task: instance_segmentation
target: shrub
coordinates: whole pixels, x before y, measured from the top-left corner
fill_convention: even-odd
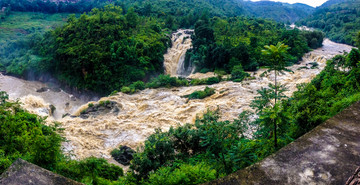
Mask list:
[[[245,78],[251,75],[249,75],[249,74],[244,71],[241,65],[236,65],[232,70],[231,74],[231,78],[234,82],[235,79],[237,82],[240,82]]]
[[[4,101],[0,105],[0,173],[7,169],[16,159],[21,158],[28,161],[59,174],[77,181],[89,184],[99,184],[103,182],[108,182],[117,180],[124,173],[120,167],[108,163],[105,159],[100,159],[92,157],[81,161],[72,160],[64,156],[61,149],[61,144],[64,139],[57,133],[62,130],[58,129],[58,124],[51,126],[44,125],[44,120],[38,116],[27,112],[21,108],[18,102],[12,103]],[[6,93],[1,93],[5,97]]]
[[[11,103],[4,100],[0,105],[0,157],[1,155],[0,164],[0,173],[7,169],[11,163],[20,157],[47,169],[52,169],[61,156],[61,143],[63,139],[60,135],[56,133],[57,125],[51,126],[45,126],[43,119],[33,114],[27,112],[21,108],[19,102]],[[6,93],[3,93],[5,98]]]
[[[153,134],[146,140],[143,152],[135,154],[130,167],[133,170],[135,170],[140,178],[146,178],[151,171],[156,170],[162,166],[167,162],[175,159],[175,152],[173,148],[173,143],[169,136],[171,135],[167,132],[163,132],[162,133],[160,129],[156,129],[154,134]]]
[[[220,82],[221,81],[221,77],[220,76],[218,77],[211,77],[206,79],[206,84],[209,85],[215,84]]]
[[[131,89],[135,89],[135,91],[140,90],[144,90],[145,88],[145,83],[141,81],[137,81],[133,83],[129,86]]]
[[[130,148],[126,146],[120,146],[119,149],[114,149],[111,153],[112,157],[118,162],[124,165],[129,165],[131,160],[133,159],[133,155],[135,154],[135,151]]]
[[[193,185],[200,184],[216,179],[217,175],[217,174],[216,170],[212,169],[212,167],[203,163],[198,163],[200,164],[193,165],[185,164],[181,164],[179,168],[174,169],[173,171],[171,167],[163,167],[158,170],[154,173],[149,176],[149,181],[145,184],[158,185],[174,185],[178,184],[189,185]]]
[[[198,85],[202,85],[206,84],[206,79],[193,79],[190,81],[190,85],[194,86]]]
[[[132,92],[132,89],[130,87],[124,86],[123,86],[121,90],[122,93],[128,94]]]
[[[117,180],[121,176],[123,176],[123,171],[120,167],[113,164],[109,164],[105,159],[101,159],[93,157],[91,157],[80,161],[70,160],[65,160],[57,164],[56,172],[60,174],[80,182],[88,184],[99,184],[98,181],[104,181],[105,178],[108,181],[113,181]]]
[[[207,87],[202,91],[196,91],[188,95],[183,96],[187,98],[190,99],[203,99],[214,94],[215,94],[215,90],[216,89]]]
[[[171,77],[170,75],[162,75],[162,74],[157,77],[152,79],[149,83],[146,84],[146,87],[151,88],[157,88],[164,87],[168,88],[173,87],[188,86],[188,82],[186,79],[182,78]]]
[[[116,91],[116,90],[112,92],[111,93],[109,96],[113,96],[117,94],[119,91]]]
[[[201,73],[206,73],[211,71],[211,70],[207,68],[204,68],[199,71]]]

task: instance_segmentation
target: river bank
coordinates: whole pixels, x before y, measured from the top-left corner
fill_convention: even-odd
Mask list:
[[[261,87],[267,87],[269,83],[273,81],[275,75],[271,74],[262,78],[261,74],[264,69],[252,73],[253,79],[244,81],[240,83],[230,82],[223,82],[209,86],[217,91],[215,94],[202,100],[187,100],[183,96],[199,90],[203,90],[206,86],[197,86],[173,88],[147,89],[132,95],[120,93],[110,97],[104,97],[100,101],[108,101],[115,102],[120,111],[116,113],[110,113],[91,116],[86,119],[78,117],[73,118],[69,117],[60,120],[64,129],[65,127],[64,136],[70,141],[64,145],[66,151],[72,151],[76,157],[81,158],[92,156],[110,158],[110,151],[120,145],[126,145],[135,148],[140,147],[148,136],[152,134],[157,127],[167,131],[172,126],[177,126],[186,123],[193,123],[197,116],[205,112],[208,108],[212,109],[219,108],[221,112],[222,120],[232,120],[238,116],[238,114],[245,110],[251,110],[249,105],[254,98]],[[315,76],[321,72],[326,65],[327,60],[338,54],[342,54],[344,51],[349,52],[353,47],[335,43],[325,39],[324,46],[306,54],[300,63],[289,67],[295,73],[286,73],[278,78],[280,82],[288,87],[287,96],[291,96],[298,84],[310,82]],[[84,105],[76,112],[79,113],[86,109],[88,105]]]

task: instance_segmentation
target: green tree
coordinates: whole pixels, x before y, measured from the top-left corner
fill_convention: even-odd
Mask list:
[[[347,55],[345,63],[345,66],[350,68],[352,69],[357,67],[357,65],[360,61],[360,51],[357,49],[352,49],[350,53]]]
[[[358,48],[360,49],[360,31],[359,31],[356,38],[356,43]]]
[[[268,67],[268,69],[265,73],[269,72],[274,71],[275,78],[274,80],[275,84],[274,89],[274,97],[270,96],[272,97],[269,98],[274,99],[274,104],[272,107],[275,109],[277,106],[277,102],[281,97],[282,96],[278,96],[279,88],[280,86],[277,81],[277,76],[279,73],[283,73],[285,71],[290,71],[290,70],[286,68],[288,61],[287,63],[288,55],[288,51],[290,48],[286,45],[280,42],[278,42],[276,46],[272,45],[268,46],[268,45],[264,46],[265,48],[266,49],[262,50],[262,55]],[[270,118],[273,122],[274,126],[274,145],[276,149],[277,147],[277,112],[274,113],[276,114],[271,114]]]
[[[127,13],[126,16],[127,23],[129,27],[134,28],[137,26],[138,22],[138,15],[135,13],[134,8],[130,8]]]

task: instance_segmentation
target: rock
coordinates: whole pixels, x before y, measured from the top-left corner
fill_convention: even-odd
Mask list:
[[[124,146],[120,146],[120,149],[115,149],[111,154],[114,159],[121,164],[125,165],[126,166],[130,164],[130,162],[133,158],[133,156],[136,152],[132,149],[130,147]]]
[[[50,90],[54,92],[61,92],[61,89],[57,87],[52,88]]]
[[[0,176],[0,184],[3,185],[83,185],[80,183],[72,180],[42,168],[38,166],[23,160],[19,158]]]
[[[36,92],[40,93],[45,92],[49,90],[50,89],[46,87],[42,87],[42,88],[36,90]]]
[[[55,106],[51,104],[49,107],[50,109],[50,115],[53,115],[56,109],[56,107]]]
[[[81,112],[79,117],[85,119],[89,118],[90,116],[95,117],[99,115],[102,115],[110,113],[116,114],[120,111],[118,106],[116,102],[112,101],[108,101],[104,102],[105,101],[100,101],[99,104],[92,104],[91,107],[89,103],[89,107]]]
[[[64,114],[63,113],[62,118],[69,116],[72,116],[68,113]]]

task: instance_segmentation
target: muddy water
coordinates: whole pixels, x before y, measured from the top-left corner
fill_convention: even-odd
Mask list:
[[[141,145],[148,136],[153,133],[155,128],[159,128],[166,130],[175,125],[175,127],[184,123],[193,123],[197,115],[200,115],[209,108],[214,109],[218,106],[221,111],[223,120],[231,120],[237,117],[239,113],[245,110],[250,110],[249,104],[256,95],[256,90],[266,86],[275,79],[273,74],[264,77],[260,77],[262,70],[250,74],[256,79],[244,81],[241,83],[223,82],[209,86],[216,89],[216,94],[201,100],[188,100],[181,97],[197,90],[203,90],[205,86],[184,87],[168,89],[163,88],[159,89],[147,89],[132,95],[120,93],[114,96],[102,98],[101,101],[108,100],[116,102],[120,110],[117,114],[111,113],[90,117],[87,119],[67,117],[61,120],[62,124],[65,129],[64,136],[70,141],[64,145],[66,151],[71,151],[76,157],[81,158],[92,156],[110,158],[109,152],[120,145],[125,145],[135,148]],[[331,59],[334,55],[341,54],[344,50],[348,52],[352,49],[350,46],[335,43],[325,39],[323,47],[306,54],[300,64],[289,67],[295,73],[287,73],[279,77],[279,81],[287,86],[290,90],[286,93],[289,97],[296,89],[297,84],[310,82],[325,67],[327,59]],[[311,69],[311,62],[316,62],[319,64],[318,68]],[[81,112],[87,106],[85,105],[78,110],[77,113]],[[168,70],[174,72],[174,69]]]
[[[256,90],[266,86],[273,81],[274,75],[260,77],[262,70],[250,74],[256,79],[244,81],[241,83],[223,82],[209,86],[216,89],[216,94],[201,100],[193,100],[187,101],[183,96],[198,90],[203,90],[205,86],[184,87],[168,89],[147,89],[133,95],[128,95],[120,93],[114,96],[101,98],[101,100],[108,100],[116,102],[120,112],[111,112],[83,119],[79,117],[73,118],[69,117],[62,118],[63,114],[68,113],[77,115],[87,107],[86,101],[76,98],[60,89],[38,82],[22,80],[14,77],[0,75],[0,90],[8,92],[10,98],[14,100],[19,98],[25,108],[31,112],[44,116],[49,116],[50,121],[55,120],[59,121],[65,129],[63,134],[69,142],[63,144],[64,150],[73,154],[77,159],[92,156],[110,158],[109,152],[120,145],[127,145],[133,148],[141,146],[146,138],[153,133],[155,128],[166,130],[173,126],[177,126],[186,123],[193,123],[197,115],[200,115],[209,108],[214,109],[219,107],[222,113],[222,120],[231,120],[235,118],[244,110],[250,110],[249,104],[256,95]],[[326,66],[326,60],[345,51],[349,52],[352,47],[325,40],[323,47],[306,54],[300,64],[289,68],[295,72],[279,76],[279,81],[290,89],[286,94],[290,96],[296,89],[297,84],[309,82]],[[180,57],[191,46],[183,47],[181,43],[186,43],[188,39],[181,41],[178,49],[169,50],[168,56]],[[319,64],[318,68],[311,69],[311,61]],[[51,115],[50,104],[56,107],[55,113]],[[171,68],[171,74],[176,74],[175,65]],[[195,78],[203,75],[194,74]],[[36,92],[42,88],[44,92]],[[214,74],[205,74],[209,76]]]
[[[192,33],[193,34],[194,30],[186,29],[181,29],[176,32],[172,34],[172,47],[168,49],[167,53],[164,56],[164,62],[165,74],[168,74],[172,76],[188,76],[194,70],[194,66],[189,66],[187,69],[185,66],[185,55],[187,50],[191,48],[192,41],[191,38]]]
[[[34,81],[28,81],[24,80],[14,77],[0,74],[0,90],[8,92],[10,100],[15,100],[19,99],[22,103],[24,108],[33,113],[37,114],[41,116],[49,116],[48,121],[61,119],[62,115],[67,113],[71,114],[77,110],[80,106],[86,103],[86,101],[75,97],[72,95],[65,92],[59,88],[54,85],[50,84],[45,84],[40,82]],[[53,113],[51,110],[50,105],[53,105],[56,109]]]

